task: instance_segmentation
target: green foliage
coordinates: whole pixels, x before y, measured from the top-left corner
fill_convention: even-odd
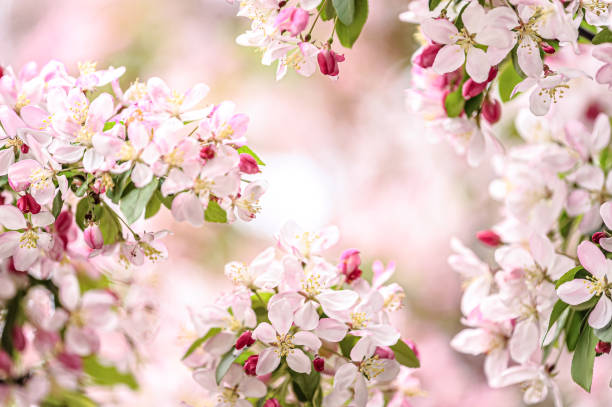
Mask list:
[[[601,329],[594,329],[593,331],[595,335],[600,340],[606,342],[612,342],[612,324],[611,322],[608,326]]]
[[[245,145],[237,149],[237,152],[241,154],[244,153],[251,155],[254,158],[258,165],[266,166],[265,165],[265,164],[256,153],[247,146]]]
[[[113,178],[113,181],[115,185],[113,189],[107,192],[107,196],[111,199],[113,203],[117,204],[122,197],[127,187],[131,181],[131,169],[126,172],[119,175]]]
[[[194,341],[183,356],[182,359],[183,360],[190,356],[192,353],[206,341],[221,332],[221,328],[217,327],[213,328],[212,328],[203,336]]]
[[[145,219],[151,218],[152,217],[157,214],[157,213],[160,209],[162,204],[162,199],[163,199],[159,190],[156,190],[154,194],[151,197],[146,206],[145,213]]]
[[[505,103],[511,100],[511,95],[514,88],[523,79],[517,72],[514,67],[513,63],[510,61],[506,61],[501,67],[498,81],[499,91],[501,101]]]
[[[429,10],[432,11],[440,4],[441,0],[429,0],[428,2]]]
[[[315,398],[315,394],[319,388],[320,380],[320,373],[311,368],[310,374],[299,373],[289,370],[292,378],[292,387],[295,394],[299,401],[304,402],[313,402]]]
[[[87,227],[86,220],[86,215],[92,212],[93,206],[90,197],[85,197],[78,202],[75,215],[75,219],[77,224],[82,231]]]
[[[122,227],[115,213],[104,203],[101,207],[100,216],[97,220],[99,221],[99,226],[102,233],[104,244],[109,245],[115,243],[121,237]]]
[[[103,131],[104,132],[110,130],[115,126],[116,122],[107,122],[104,124]]]
[[[394,352],[396,361],[401,364],[408,367],[415,368],[420,367],[420,361],[416,356],[413,350],[400,338],[396,344],[390,347]]]
[[[465,102],[464,110],[467,117],[472,117],[474,113],[480,110],[484,97],[483,93],[471,98],[466,101]]]
[[[231,366],[235,361],[242,353],[246,348],[239,350],[233,348],[225,354],[222,358],[218,365],[215,373],[216,383],[220,384],[223,378],[226,374]]]
[[[210,222],[221,223],[227,223],[227,213],[216,201],[210,200],[206,209],[204,216],[206,221]]]
[[[52,205],[52,214],[56,219],[59,214],[60,213],[63,206],[63,201],[62,196],[60,191],[58,191],[55,196]]]
[[[317,8],[320,13],[320,17],[323,21],[327,21],[332,19],[336,17],[336,13],[331,0],[325,0],[321,2]],[[240,149],[237,150],[240,152]]]
[[[447,95],[444,101],[444,106],[448,116],[453,118],[460,116],[464,109],[465,101],[462,95],[462,90],[460,85],[456,90],[448,94]]]
[[[348,26],[352,24],[354,20],[355,14],[355,0],[331,0],[334,8],[338,17],[339,21]]]
[[[596,354],[595,350],[598,340],[591,328],[587,325],[582,331],[579,337],[572,361],[571,374],[574,381],[588,392],[590,392],[592,382],[594,359]]]
[[[351,24],[345,24],[339,19],[337,20],[335,25],[337,37],[342,45],[347,48],[352,48],[353,45],[358,38],[364,26],[368,16],[368,0],[355,0],[355,9],[354,18]]]
[[[576,276],[579,271],[584,270],[582,266],[581,267],[580,265],[575,267],[568,271],[564,274],[556,281],[555,285],[555,289],[558,289],[560,285],[561,285],[566,282],[572,281]]]
[[[551,313],[551,314],[548,325],[547,332],[549,331],[555,322],[557,322],[568,306],[569,305],[559,299],[555,304]]]
[[[606,27],[605,26],[602,30],[595,35],[592,41],[592,44],[597,45],[605,43],[609,43],[612,42],[612,31],[611,31]]]
[[[88,189],[89,185],[94,178],[93,174],[87,174],[87,177],[83,182],[74,192],[77,197],[81,197],[84,196]]]
[[[121,199],[120,206],[121,210],[125,216],[128,223],[133,223],[137,221],[143,213],[148,202],[156,190],[158,185],[158,179],[153,179],[150,183],[141,188],[134,188]]]
[[[109,287],[111,282],[106,275],[102,274],[96,279],[92,277],[86,272],[78,272],[77,277],[81,293],[83,293],[90,290],[105,289]]]
[[[339,343],[340,348],[342,355],[348,358],[350,358],[350,353],[353,347],[357,342],[359,339],[359,337],[348,334]]]
[[[89,375],[94,384],[102,386],[113,386],[121,384],[128,386],[132,390],[138,390],[138,384],[134,376],[130,373],[119,372],[116,367],[104,365],[94,356],[90,356],[83,359],[83,371],[88,375]]]
[[[60,393],[55,393],[49,396],[42,402],[41,407],[96,407],[98,404],[83,394],[79,393],[75,391],[63,391]]]
[[[462,16],[465,10],[470,3],[468,3],[470,2],[466,3],[460,11],[457,18],[456,19],[454,24],[460,32],[463,29],[464,25],[462,18]]]

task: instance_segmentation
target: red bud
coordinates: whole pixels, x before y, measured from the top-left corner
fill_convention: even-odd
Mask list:
[[[316,357],[313,361],[313,364],[315,371],[320,372],[322,372],[324,369],[325,360],[324,359],[320,357]]]
[[[601,238],[608,238],[607,233],[600,231],[601,232],[596,232],[593,234],[591,239],[593,243],[594,243],[598,244]]]
[[[245,332],[241,334],[239,338],[237,340],[235,346],[235,348],[239,350],[245,347],[249,347],[255,343],[255,341],[252,337],[252,335],[251,331],[245,331]]]
[[[498,246],[501,242],[501,238],[497,233],[492,230],[484,230],[477,233],[476,236],[481,242],[489,246],[494,247]]]
[[[260,172],[259,166],[254,158],[249,154],[245,153],[241,153],[240,156],[239,168],[241,172],[248,174],[255,174]]]
[[[486,121],[493,124],[499,121],[501,117],[501,103],[497,99],[491,100],[488,98],[484,101],[481,112]]]

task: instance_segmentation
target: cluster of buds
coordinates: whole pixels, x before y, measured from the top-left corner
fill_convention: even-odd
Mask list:
[[[235,112],[234,103],[204,104],[209,87],[200,83],[184,93],[171,90],[159,77],[145,83],[136,81],[123,92],[118,81],[125,71],[124,67],[96,70],[95,63],[80,64],[77,77],[69,74],[62,63],[53,60],[40,69],[32,62],[16,72],[10,67],[0,69],[0,312],[2,317],[0,353],[0,405],[70,405],[77,398],[83,406],[93,403],[85,394],[89,385],[108,386],[122,384],[134,389],[138,386],[128,364],[138,333],[150,329],[136,323],[146,319],[123,307],[132,287],[121,279],[131,267],[167,258],[167,251],[161,240],[168,232],[145,232],[143,219],[154,217],[163,206],[169,209],[176,220],[200,226],[206,221],[228,223],[238,218],[250,222],[259,211],[259,200],[267,185],[254,177],[263,163],[246,145],[247,116]],[[103,355],[103,345],[109,336],[125,345],[126,354]]]
[[[306,77],[310,76],[316,72],[318,64],[320,73],[334,79],[339,78],[339,63],[344,61],[345,57],[332,49],[335,36],[344,47],[351,48],[362,30],[368,15],[368,0],[348,0],[339,2],[330,0],[248,0],[240,2],[239,16],[251,19],[251,28],[237,38],[237,44],[254,47],[263,52],[262,63],[268,66],[278,60],[276,76],[277,80],[285,76],[289,68]],[[317,24],[329,24],[331,34],[327,40],[316,39],[313,32]]]
[[[406,380],[412,369],[419,366],[418,352],[413,342],[403,340],[391,321],[391,314],[402,307],[404,290],[397,283],[386,284],[396,270],[392,263],[386,267],[378,260],[372,267],[372,277],[367,279],[362,275],[360,253],[355,249],[345,251],[336,265],[322,257],[323,252],[338,241],[338,228],[329,227],[317,232],[306,232],[291,222],[285,225],[277,237],[277,245],[267,249],[248,264],[233,261],[225,266],[225,273],[235,287],[211,305],[193,312],[193,321],[199,337],[186,352],[184,360],[193,369],[193,378],[212,396],[218,397],[218,406],[230,403],[250,406],[254,397],[267,407],[291,404],[304,405],[310,404],[337,407],[348,404],[364,407],[369,399],[386,400],[389,405],[404,405],[408,402],[407,395],[417,393]]]

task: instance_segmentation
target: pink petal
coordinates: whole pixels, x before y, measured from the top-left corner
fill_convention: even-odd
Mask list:
[[[290,368],[294,371],[300,373],[304,373],[309,374],[311,370],[311,363],[310,359],[302,350],[298,349],[293,349],[286,357],[287,362]],[[258,365],[259,368],[259,362]]]
[[[423,31],[424,35],[434,42],[441,44],[450,44],[454,42],[452,36],[457,34],[458,32],[457,28],[447,19],[427,19],[422,22],[421,28]]]
[[[4,226],[7,229],[16,230],[21,229],[25,229],[27,225],[24,216],[20,210],[16,207],[11,205],[0,205],[0,225]]]
[[[293,310],[287,301],[283,299],[272,304],[269,308],[268,316],[270,321],[275,329],[280,335],[284,335],[288,332],[291,327],[293,323]]]
[[[596,245],[589,241],[584,241],[578,246],[577,253],[578,257],[583,267],[597,278],[603,278],[606,274],[608,269],[608,265],[606,257]]]
[[[256,368],[256,374],[259,376],[265,375],[274,371],[279,365],[281,360],[275,348],[265,348],[259,355],[259,356]]]
[[[260,341],[268,344],[272,343],[276,341],[276,330],[270,324],[266,322],[261,322],[253,332],[253,336]]]
[[[310,332],[304,331],[299,331],[294,335],[293,339],[293,343],[297,345],[305,346],[311,350],[315,352],[320,348],[322,344],[318,337],[314,334]]]
[[[537,78],[542,74],[543,68],[543,63],[540,54],[539,47],[533,39],[529,36],[527,36],[519,43],[517,51],[518,61],[520,68],[527,76]]]
[[[433,70],[440,75],[445,73],[452,72],[462,66],[465,61],[465,54],[462,48],[458,45],[447,45],[440,49],[440,50],[436,56],[433,66]]]
[[[319,320],[319,324],[315,330],[316,335],[323,339],[327,341],[334,342],[340,342],[346,335],[348,330],[347,326],[343,323],[334,319],[330,318],[324,318]]]
[[[609,324],[612,319],[612,302],[604,293],[601,297],[597,304],[589,316],[588,322],[590,326],[596,329],[601,329],[605,327]]]
[[[490,66],[488,58],[485,52],[481,49],[474,47],[470,47],[468,50],[466,60],[466,70],[472,79],[478,83],[486,82],[489,74]]]
[[[583,303],[591,299],[594,294],[590,291],[589,286],[590,282],[586,280],[582,279],[577,279],[564,283],[557,289],[557,294],[561,300],[568,304],[573,305],[578,305]]]
[[[172,213],[175,219],[180,222],[183,221],[187,221],[192,225],[196,227],[202,226],[204,223],[204,210],[200,201],[193,193],[189,192],[185,193],[182,193],[176,196],[172,204]]]

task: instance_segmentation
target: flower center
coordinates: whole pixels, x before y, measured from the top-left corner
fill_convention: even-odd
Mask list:
[[[82,76],[93,74],[96,70],[96,68],[97,62],[87,61],[85,62],[79,62],[78,64],[78,68],[81,75]]]
[[[475,39],[475,34],[469,34],[465,28],[461,28],[463,29],[457,34],[451,36],[451,39],[455,40],[456,44],[460,46],[465,50],[466,50],[475,45],[476,45]]]
[[[20,238],[20,248],[26,248],[30,249],[38,247],[37,246],[37,242],[39,237],[37,233],[30,229],[23,233]]]
[[[374,355],[362,361],[359,367],[359,371],[369,380],[370,380],[376,377],[380,374],[384,372],[384,369],[382,361],[380,361],[378,355]]]
[[[82,126],[77,133],[75,140],[78,143],[83,145],[90,146],[92,145],[92,140],[93,136],[95,133],[91,131],[90,130],[87,126]]]
[[[174,148],[170,153],[164,156],[164,161],[170,165],[171,166],[178,167],[182,165],[184,159],[183,155],[183,151],[180,150],[176,148]]]
[[[601,295],[607,291],[608,285],[607,277],[605,275],[603,279],[599,279],[593,276],[588,276],[585,283],[590,293],[597,296]]]
[[[76,123],[80,124],[84,124],[87,118],[88,110],[89,107],[87,103],[78,101],[74,103],[74,105],[69,107],[69,111],[72,113],[72,118]]]
[[[248,286],[250,281],[248,271],[247,265],[243,263],[239,263],[235,262],[230,265],[229,266],[226,271],[226,275],[231,279],[234,284],[239,285],[243,285]]]
[[[133,146],[130,141],[126,141],[121,147],[119,153],[119,159],[125,161],[129,161],[134,159],[138,156],[137,155],[135,148]]]
[[[542,88],[538,91],[540,96],[547,94],[552,101],[553,103],[557,103],[557,101],[563,97],[566,89],[569,89],[569,85],[561,84],[556,86],[548,88]]]
[[[367,327],[369,320],[368,315],[364,312],[352,312],[350,315],[353,330],[354,329],[361,329]]]
[[[314,297],[320,293],[322,288],[321,277],[318,273],[311,272],[306,279],[302,280],[302,288],[305,293],[310,297]]]
[[[231,331],[236,332],[240,331],[242,328],[242,324],[235,316],[231,315],[228,317],[226,317],[226,324],[227,328]]]
[[[17,98],[15,108],[16,111],[19,112],[21,108],[30,104],[30,99],[29,99],[22,93],[20,93]]]
[[[239,396],[235,389],[231,388],[225,388],[218,398],[219,402],[224,403],[226,403],[232,406],[236,404],[236,403],[239,398]]]
[[[277,342],[275,343],[276,347],[275,352],[281,357],[287,356],[288,354],[292,353],[295,346],[293,343],[293,335],[288,333],[283,336],[276,334]]]

